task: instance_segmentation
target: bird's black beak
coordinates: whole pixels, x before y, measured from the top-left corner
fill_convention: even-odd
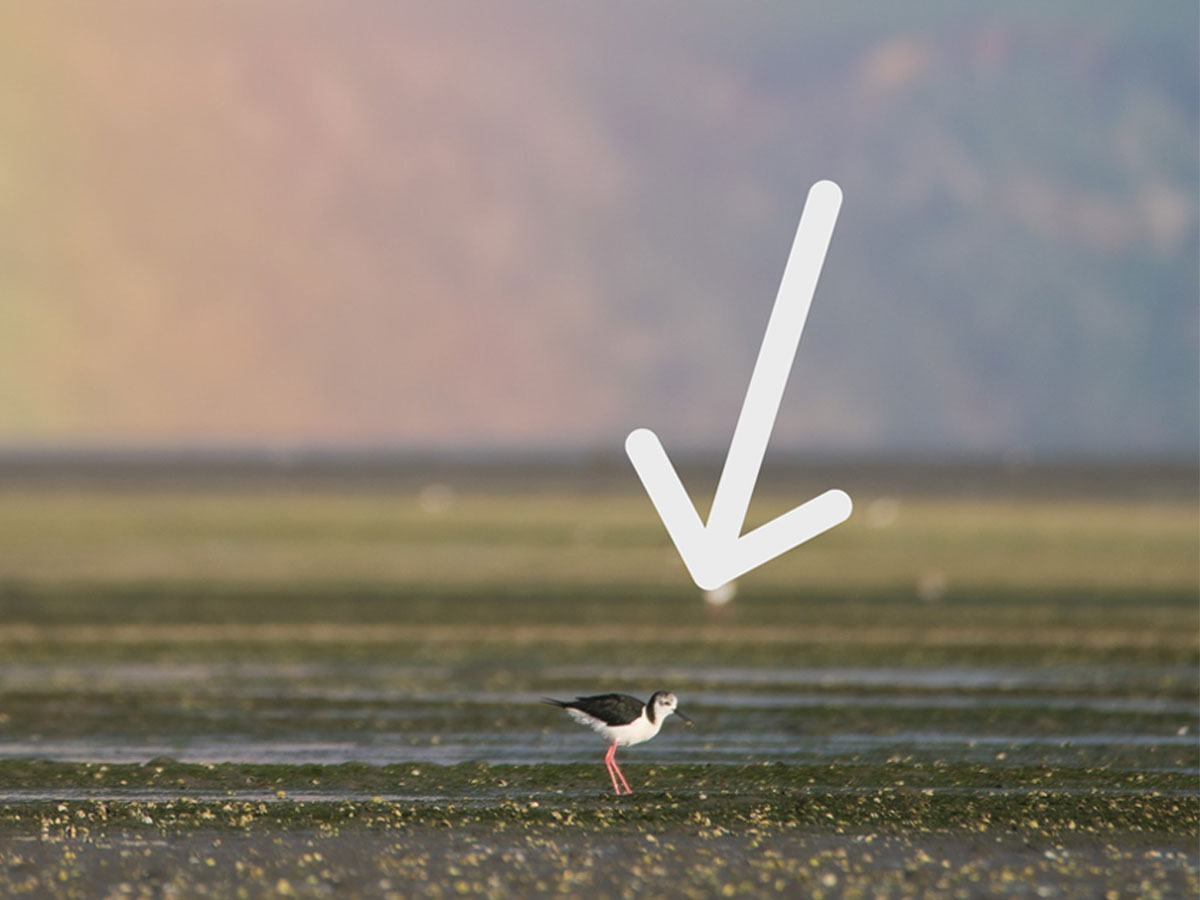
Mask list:
[[[696,723],[677,709],[673,712],[681,719],[682,719],[686,726],[692,726]]]

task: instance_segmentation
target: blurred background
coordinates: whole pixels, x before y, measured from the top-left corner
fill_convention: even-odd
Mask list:
[[[1198,12],[1195,2],[827,3],[473,3],[48,1],[0,6],[0,661],[0,758],[313,762],[598,760],[594,738],[535,702],[539,696],[671,687],[704,727],[636,749],[635,760],[884,762],[899,754],[957,764],[1119,766],[1134,772],[1197,772],[1198,153]],[[655,428],[704,512],[731,435],[806,194],[818,179],[837,180],[846,197],[755,501],[751,525],[836,485],[855,498],[851,521],[742,579],[739,596],[699,598],[620,448],[632,427]]]
[[[1198,440],[1197,7],[1191,2],[941,3],[623,4],[319,2],[89,3],[4,4],[0,28],[0,446],[10,449],[236,448],[619,452],[630,428],[654,426],[669,449],[720,454],[727,446],[806,193],[817,179],[837,180],[847,197],[772,446],[774,451],[958,457],[1196,457]]]

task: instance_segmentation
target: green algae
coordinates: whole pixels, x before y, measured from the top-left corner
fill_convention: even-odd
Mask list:
[[[934,831],[998,832],[1032,830],[1052,833],[1149,832],[1196,836],[1200,806],[1192,775],[1170,773],[1120,773],[1107,770],[1019,769],[898,763],[885,766],[628,766],[629,775],[647,786],[630,798],[609,797],[591,765],[492,766],[487,764],[366,766],[192,765],[161,759],[142,765],[99,765],[20,760],[0,764],[0,790],[8,797],[0,807],[0,833],[65,828],[71,831],[135,826],[148,819],[160,832],[201,828],[311,828],[323,825],[390,828],[413,824],[459,826],[506,823],[518,827],[573,828],[578,831],[616,827],[828,829],[842,834],[870,829],[899,833]]]
[[[368,794],[386,791],[453,796],[464,792],[493,791],[509,795],[602,785],[594,763],[521,765],[494,765],[482,761],[452,765],[401,763],[380,766],[354,762],[335,765],[239,764],[193,764],[162,757],[142,764],[73,763],[31,759],[0,760],[0,790],[110,789],[165,788],[182,791],[312,789]],[[1101,767],[1085,769],[1046,766],[1008,767],[938,762],[900,761],[879,765],[841,764],[664,765],[628,763],[624,766],[659,792],[737,793],[845,789],[913,790],[926,788],[1032,791],[1062,789],[1144,793],[1197,791],[1196,776],[1190,772],[1139,772]]]
[[[443,801],[428,802],[379,799],[275,802],[263,800],[196,800],[183,795],[177,800],[113,800],[9,802],[0,807],[0,833],[49,833],[100,836],[108,829],[150,826],[157,835],[224,828],[264,830],[351,827],[390,830],[415,824],[455,827],[505,824],[522,829],[535,827],[583,836],[613,828],[698,829],[741,829],[752,827],[773,833],[797,829],[821,829],[838,835],[872,831],[900,834],[931,832],[986,833],[1026,832],[1043,837],[1074,833],[1107,836],[1134,833],[1196,837],[1200,804],[1195,797],[1084,795],[1049,790],[1026,794],[939,793],[931,788],[921,792],[881,790],[846,794],[779,791],[770,799],[740,794],[677,795],[659,790],[630,800],[502,800],[488,803]]]

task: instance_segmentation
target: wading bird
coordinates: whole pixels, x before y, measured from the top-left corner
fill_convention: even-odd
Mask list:
[[[615,760],[617,746],[627,746],[644,742],[657,735],[666,717],[674,713],[690,726],[693,722],[678,711],[676,695],[665,691],[656,691],[646,704],[632,696],[614,693],[581,697],[567,702],[544,697],[544,702],[562,708],[576,721],[593,729],[611,744],[605,756],[605,763],[617,795],[633,793]]]

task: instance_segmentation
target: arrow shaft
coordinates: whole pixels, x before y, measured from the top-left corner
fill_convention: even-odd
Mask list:
[[[847,494],[840,490],[830,490],[744,535],[737,541],[738,568],[747,571],[776,557],[845,521],[851,513],[852,504]]]
[[[715,494],[707,525],[711,535],[735,538],[740,535],[821,271],[841,204],[841,192],[832,182],[818,182],[810,191],[803,212]]]

